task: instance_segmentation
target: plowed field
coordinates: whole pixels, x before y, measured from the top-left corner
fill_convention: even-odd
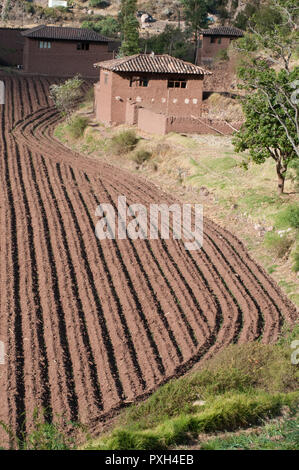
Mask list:
[[[146,395],[163,382],[186,371],[196,362],[208,357],[230,343],[251,341],[259,337],[266,343],[276,340],[284,322],[293,323],[297,317],[296,310],[265,271],[252,260],[239,240],[206,218],[204,225],[204,245],[201,251],[187,252],[180,240],[98,240],[95,235],[95,209],[102,201],[116,206],[118,195],[126,195],[128,204],[172,203],[174,199],[151,184],[115,167],[76,154],[65,148],[52,137],[59,117],[48,97],[50,83],[46,78],[5,77],[6,105],[0,107],[0,171],[1,193],[0,215],[1,257],[0,278],[1,286],[0,339],[5,345],[5,365],[0,365],[0,420],[6,423],[17,433],[30,428],[34,409],[44,407],[47,420],[52,420],[56,413],[65,415],[67,419],[92,425],[112,414],[124,404]],[[0,430],[0,446],[7,445],[7,435]]]

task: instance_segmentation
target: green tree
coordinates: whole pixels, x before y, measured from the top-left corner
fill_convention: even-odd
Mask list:
[[[289,74],[284,70],[277,72],[273,69],[267,67],[266,63],[259,62],[250,70],[246,67],[240,69],[239,76],[248,84],[248,89],[252,91],[243,99],[243,109],[246,120],[240,132],[235,135],[234,142],[236,151],[242,151],[249,150],[250,155],[255,163],[262,164],[269,158],[274,158],[278,180],[278,193],[283,194],[286,174],[289,164],[299,159],[299,136],[296,121],[297,105],[290,105],[288,97],[292,95],[292,84],[299,79],[299,66]],[[261,88],[257,87],[256,83],[262,84]]]
[[[92,7],[105,8],[109,6],[110,6],[110,2],[103,0],[89,0],[89,5]]]
[[[83,81],[78,75],[73,78],[66,81],[62,84],[54,84],[50,86],[50,95],[55,105],[62,115],[67,117],[68,121],[70,119],[71,113],[76,104],[83,94],[82,89]]]
[[[139,23],[136,17],[137,7],[137,0],[121,0],[121,9],[119,17],[121,31],[122,37],[122,44],[120,50],[120,55],[123,56],[133,55],[140,52],[139,41]]]
[[[194,61],[197,62],[197,53],[200,36],[200,32],[202,28],[207,28],[209,23],[208,18],[208,9],[206,1],[202,0],[180,0],[183,6],[184,14],[186,22],[190,29],[194,37],[195,50],[194,57]]]
[[[95,21],[93,20],[83,21],[81,25],[82,28],[86,28],[91,29],[105,36],[110,37],[117,37],[117,36],[120,31],[120,27],[119,23],[116,19],[111,16],[107,16],[99,19]]]
[[[142,51],[147,52],[154,52],[157,54],[168,54],[181,59],[192,61],[193,59],[194,52],[192,43],[190,41],[190,36],[188,32],[182,31],[178,28],[174,28],[173,26],[167,25],[164,30],[164,31],[159,34],[154,35],[150,36],[146,39],[141,38]]]
[[[246,30],[250,20],[254,14],[258,11],[260,3],[260,0],[252,0],[248,2],[243,10],[239,12],[234,22],[234,25],[239,28],[243,30]]]
[[[235,146],[238,151],[244,151],[248,149],[253,160],[257,163],[263,163],[269,156],[275,160],[278,179],[278,190],[279,194],[283,193],[286,174],[289,165],[295,165],[299,158],[299,111],[298,107],[299,99],[299,67],[292,67],[291,62],[295,55],[299,44],[298,15],[297,0],[269,0],[266,7],[273,10],[271,27],[265,28],[265,24],[257,19],[258,13],[254,14],[251,19],[251,33],[246,34],[244,38],[236,42],[235,46],[242,54],[243,60],[238,70],[238,75],[242,82],[241,87],[248,92],[243,100],[243,108],[246,120],[241,130],[235,137]]]
[[[219,18],[222,24],[228,17],[229,19],[229,13],[227,9],[227,6],[228,0],[205,0],[207,6],[208,12],[209,13],[218,15]]]

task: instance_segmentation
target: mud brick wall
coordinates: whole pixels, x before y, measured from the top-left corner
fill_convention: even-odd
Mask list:
[[[96,89],[96,114],[98,119],[103,122],[110,124],[121,124],[126,122],[127,116],[127,102],[134,102],[139,106],[157,113],[161,113],[166,115],[185,116],[195,115],[200,116],[202,112],[202,102],[203,76],[186,76],[174,77],[170,75],[156,74],[139,74],[144,78],[149,80],[147,87],[136,86],[136,81],[130,86],[131,79],[135,79],[133,74],[119,74],[104,70],[101,70],[99,83]],[[187,88],[168,88],[168,81],[177,79],[187,78]]]
[[[5,28],[0,28],[0,65],[8,66],[12,66],[21,65],[23,62],[24,37],[21,34],[23,30],[18,28],[19,29]]]
[[[221,37],[221,44],[218,43],[218,37],[214,39],[217,41],[211,44],[211,36],[203,36],[201,44],[201,48],[199,48],[198,53],[198,65],[211,63],[217,54],[222,50],[227,50],[231,42],[232,38],[228,37]]]
[[[236,129],[240,129],[242,123],[239,122],[231,123],[231,126],[224,121],[218,120],[212,120],[205,118],[198,120],[191,117],[183,118],[185,117],[180,117],[168,116],[166,126],[166,133],[173,132],[182,133],[186,133],[209,134],[216,135],[220,133],[227,135],[232,135],[234,131],[232,127]]]
[[[149,109],[140,108],[138,111],[138,123],[137,125],[139,129],[145,132],[153,134],[164,135],[167,133],[167,116],[160,114],[155,113]]]
[[[108,43],[89,43],[89,51],[77,50],[77,45],[79,41],[58,41],[60,40],[51,41],[51,48],[41,49],[39,46],[39,40],[26,38],[24,53],[24,71],[30,74],[34,74],[54,76],[69,77],[79,74],[83,77],[88,78],[98,78],[98,70],[94,68],[94,64],[101,61],[113,59],[113,52],[109,52],[108,47]]]
[[[240,129],[242,122],[237,122],[231,123],[231,126],[224,121],[216,120],[211,120],[206,118],[194,119],[191,117],[183,117],[167,116],[163,114],[158,114],[146,109],[142,108],[138,110],[138,128],[143,131],[149,133],[161,135],[164,135],[171,132],[193,134],[204,134],[219,135],[219,133],[226,135],[232,135],[234,131],[232,127],[236,129]]]

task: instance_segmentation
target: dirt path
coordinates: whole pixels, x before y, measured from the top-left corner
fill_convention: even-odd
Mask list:
[[[83,157],[65,148],[53,138],[53,130],[59,118],[48,98],[49,80],[6,76],[6,105],[0,107],[0,149],[1,153],[0,178],[2,188],[0,209],[1,257],[0,277],[1,285],[0,340],[5,343],[6,365],[0,365],[0,419],[9,425],[18,435],[31,429],[34,409],[44,407],[49,422],[58,413],[69,419],[93,426],[108,417],[125,404],[145,396],[170,378],[183,373],[200,360],[208,357],[231,342],[243,342],[261,338],[265,342],[275,341],[284,322],[294,323],[298,316],[296,310],[265,271],[252,260],[239,240],[207,219],[204,226],[204,246],[200,252],[188,252],[179,240],[108,240],[100,242],[95,236],[95,209],[99,203],[108,202],[116,207],[118,195],[126,195],[128,204],[173,203],[173,198],[152,185],[112,166]],[[9,446],[9,440],[4,432],[0,431],[0,446]]]

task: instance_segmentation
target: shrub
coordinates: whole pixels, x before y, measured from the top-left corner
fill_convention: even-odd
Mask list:
[[[171,150],[171,146],[167,143],[161,142],[163,143],[158,143],[155,149],[155,154],[160,157],[162,158],[166,157],[166,156]]]
[[[119,22],[114,18],[111,16],[106,15],[108,16],[104,17],[100,17],[97,21],[94,16],[92,20],[88,17],[88,19],[83,21],[80,28],[84,28],[91,29],[99,33],[109,37],[117,37],[117,34],[120,30]]]
[[[54,84],[50,86],[50,95],[55,105],[62,115],[69,117],[72,110],[78,101],[82,96],[82,89],[83,81],[78,75],[73,78],[68,80],[62,84]]]
[[[288,210],[288,218],[290,226],[294,228],[299,229],[299,206],[290,206]]]
[[[106,8],[112,4],[108,1],[100,0],[89,0],[89,4],[91,7]]]
[[[120,132],[120,133],[112,137],[111,142],[111,148],[112,152],[118,155],[120,155],[128,153],[133,150],[136,146],[138,142],[138,139],[135,132],[131,130],[127,130],[127,131]]]
[[[84,100],[87,102],[93,102],[94,100],[94,88],[92,87],[90,87],[86,93],[85,96]]]
[[[135,152],[132,157],[132,160],[141,165],[143,163],[147,161],[152,157],[152,153],[144,149],[140,149]]]
[[[297,229],[299,229],[299,206],[297,205],[290,205],[282,212],[277,216],[276,221],[277,225],[278,225],[282,227],[291,227]]]
[[[10,428],[0,421],[0,428],[4,429],[11,441],[12,449],[17,450],[75,450],[75,441],[73,435],[73,430],[80,428],[84,428],[79,424],[68,422],[61,416],[56,416],[55,422],[48,423],[45,418],[46,414],[46,410],[42,409],[35,409],[33,413],[33,421],[32,426],[28,433],[22,432],[20,437],[16,436]]]
[[[228,61],[229,59],[228,53],[226,49],[221,49],[223,50],[219,50],[215,57],[215,61],[217,62],[217,61],[221,62],[219,61]]]
[[[31,4],[26,3],[25,8],[26,13],[30,14],[34,14],[35,13],[35,9],[33,5]]]
[[[290,163],[290,169],[294,170],[294,174],[292,176],[291,174],[291,179],[295,185],[296,189],[299,189],[299,160],[297,159]],[[298,51],[299,53],[299,48]],[[299,59],[299,56],[298,57]]]
[[[66,7],[61,6],[58,6],[54,8],[58,11],[56,12],[66,13],[68,12],[68,8]]]
[[[235,99],[230,97],[224,96],[218,93],[213,93],[207,98],[206,102],[208,109],[208,116],[212,119],[224,119],[228,121],[234,121],[243,120],[244,118],[241,106],[239,101]]]
[[[297,247],[297,250],[294,255],[294,262],[293,271],[295,272],[299,272],[299,250]]]
[[[88,124],[88,119],[85,117],[79,116],[75,116],[71,121],[68,128],[70,135],[74,138],[79,138],[83,136],[84,131],[86,128]]]
[[[272,251],[276,256],[278,258],[282,258],[286,255],[290,248],[293,242],[286,235],[282,236],[274,232],[269,232],[265,237],[265,243],[266,247]]]

